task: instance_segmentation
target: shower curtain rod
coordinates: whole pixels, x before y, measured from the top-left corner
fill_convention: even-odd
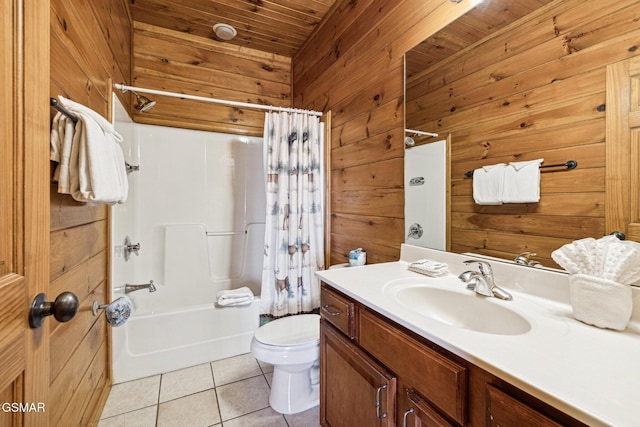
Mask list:
[[[173,97],[193,100],[221,104],[232,106],[257,109],[284,112],[306,112],[317,117],[321,117],[324,113],[315,111],[290,108],[273,106],[268,106],[260,104],[249,103],[225,100],[191,95],[172,92],[150,89],[130,86],[115,83],[114,87],[120,90],[124,93],[129,90],[136,92],[138,92]]]
[[[412,133],[415,135],[421,136],[425,136],[438,137],[438,134],[436,133],[426,132],[418,130],[409,129],[405,129],[405,132],[408,133]]]

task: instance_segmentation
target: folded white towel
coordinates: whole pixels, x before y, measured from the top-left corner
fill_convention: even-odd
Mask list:
[[[503,162],[499,164],[484,166],[475,170],[473,174],[473,196],[476,203],[480,205],[500,205],[503,201],[504,173],[506,166]]]
[[[58,183],[58,193],[67,194],[71,193],[70,186],[70,164],[72,152],[75,123],[65,115],[61,113],[57,113],[53,120],[50,141],[51,146],[50,155],[50,160],[58,162],[58,166],[55,171],[53,177]],[[75,154],[77,158],[77,149]]]
[[[570,292],[570,298],[575,318],[585,323],[599,327],[617,330],[624,330],[632,314],[632,294],[631,287],[609,280],[582,274],[573,274],[569,276]]]
[[[219,291],[216,296],[217,300],[217,304],[220,306],[227,306],[248,305],[253,301],[254,297],[253,293],[250,288],[246,287],[242,287],[237,289]]]
[[[539,202],[540,196],[540,165],[544,159],[537,159],[537,160],[518,162],[512,162],[505,168],[502,201],[505,203],[518,203]]]
[[[119,203],[126,201],[128,194],[128,183],[123,152],[119,144],[122,140],[121,135],[116,132],[112,124],[94,111],[59,95],[60,103],[78,118],[77,124],[73,127],[71,120],[57,113],[51,135],[51,159],[60,162],[53,176],[59,181],[58,191],[72,196],[75,200],[84,202]]]
[[[408,267],[408,270],[422,274],[432,277],[438,277],[443,276],[448,274],[448,268],[447,264],[427,259],[421,259],[411,263]]]

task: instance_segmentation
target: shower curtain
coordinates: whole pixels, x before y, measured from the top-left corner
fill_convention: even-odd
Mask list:
[[[324,269],[324,244],[321,167],[322,142],[319,118],[308,114],[300,113],[280,113],[268,112],[265,117],[264,140],[264,152],[267,204],[261,296],[261,314],[275,318],[293,314],[310,312],[320,306],[320,285],[313,272]]]

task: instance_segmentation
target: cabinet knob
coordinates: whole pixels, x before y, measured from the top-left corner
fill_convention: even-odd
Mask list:
[[[45,317],[53,315],[56,320],[60,322],[66,322],[72,319],[77,313],[79,306],[79,301],[76,295],[70,292],[63,292],[57,297],[53,303],[49,301],[44,293],[37,294],[31,304],[29,312],[29,324],[31,328],[38,328],[43,324]]]

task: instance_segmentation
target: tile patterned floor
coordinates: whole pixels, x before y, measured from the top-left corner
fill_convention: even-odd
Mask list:
[[[272,410],[268,404],[272,367],[258,362],[250,353],[231,358],[204,364],[156,376],[114,385],[102,413],[98,427],[161,427],[165,426],[242,427],[317,427],[319,423],[319,408],[315,407],[302,413],[291,415],[282,415]]]

